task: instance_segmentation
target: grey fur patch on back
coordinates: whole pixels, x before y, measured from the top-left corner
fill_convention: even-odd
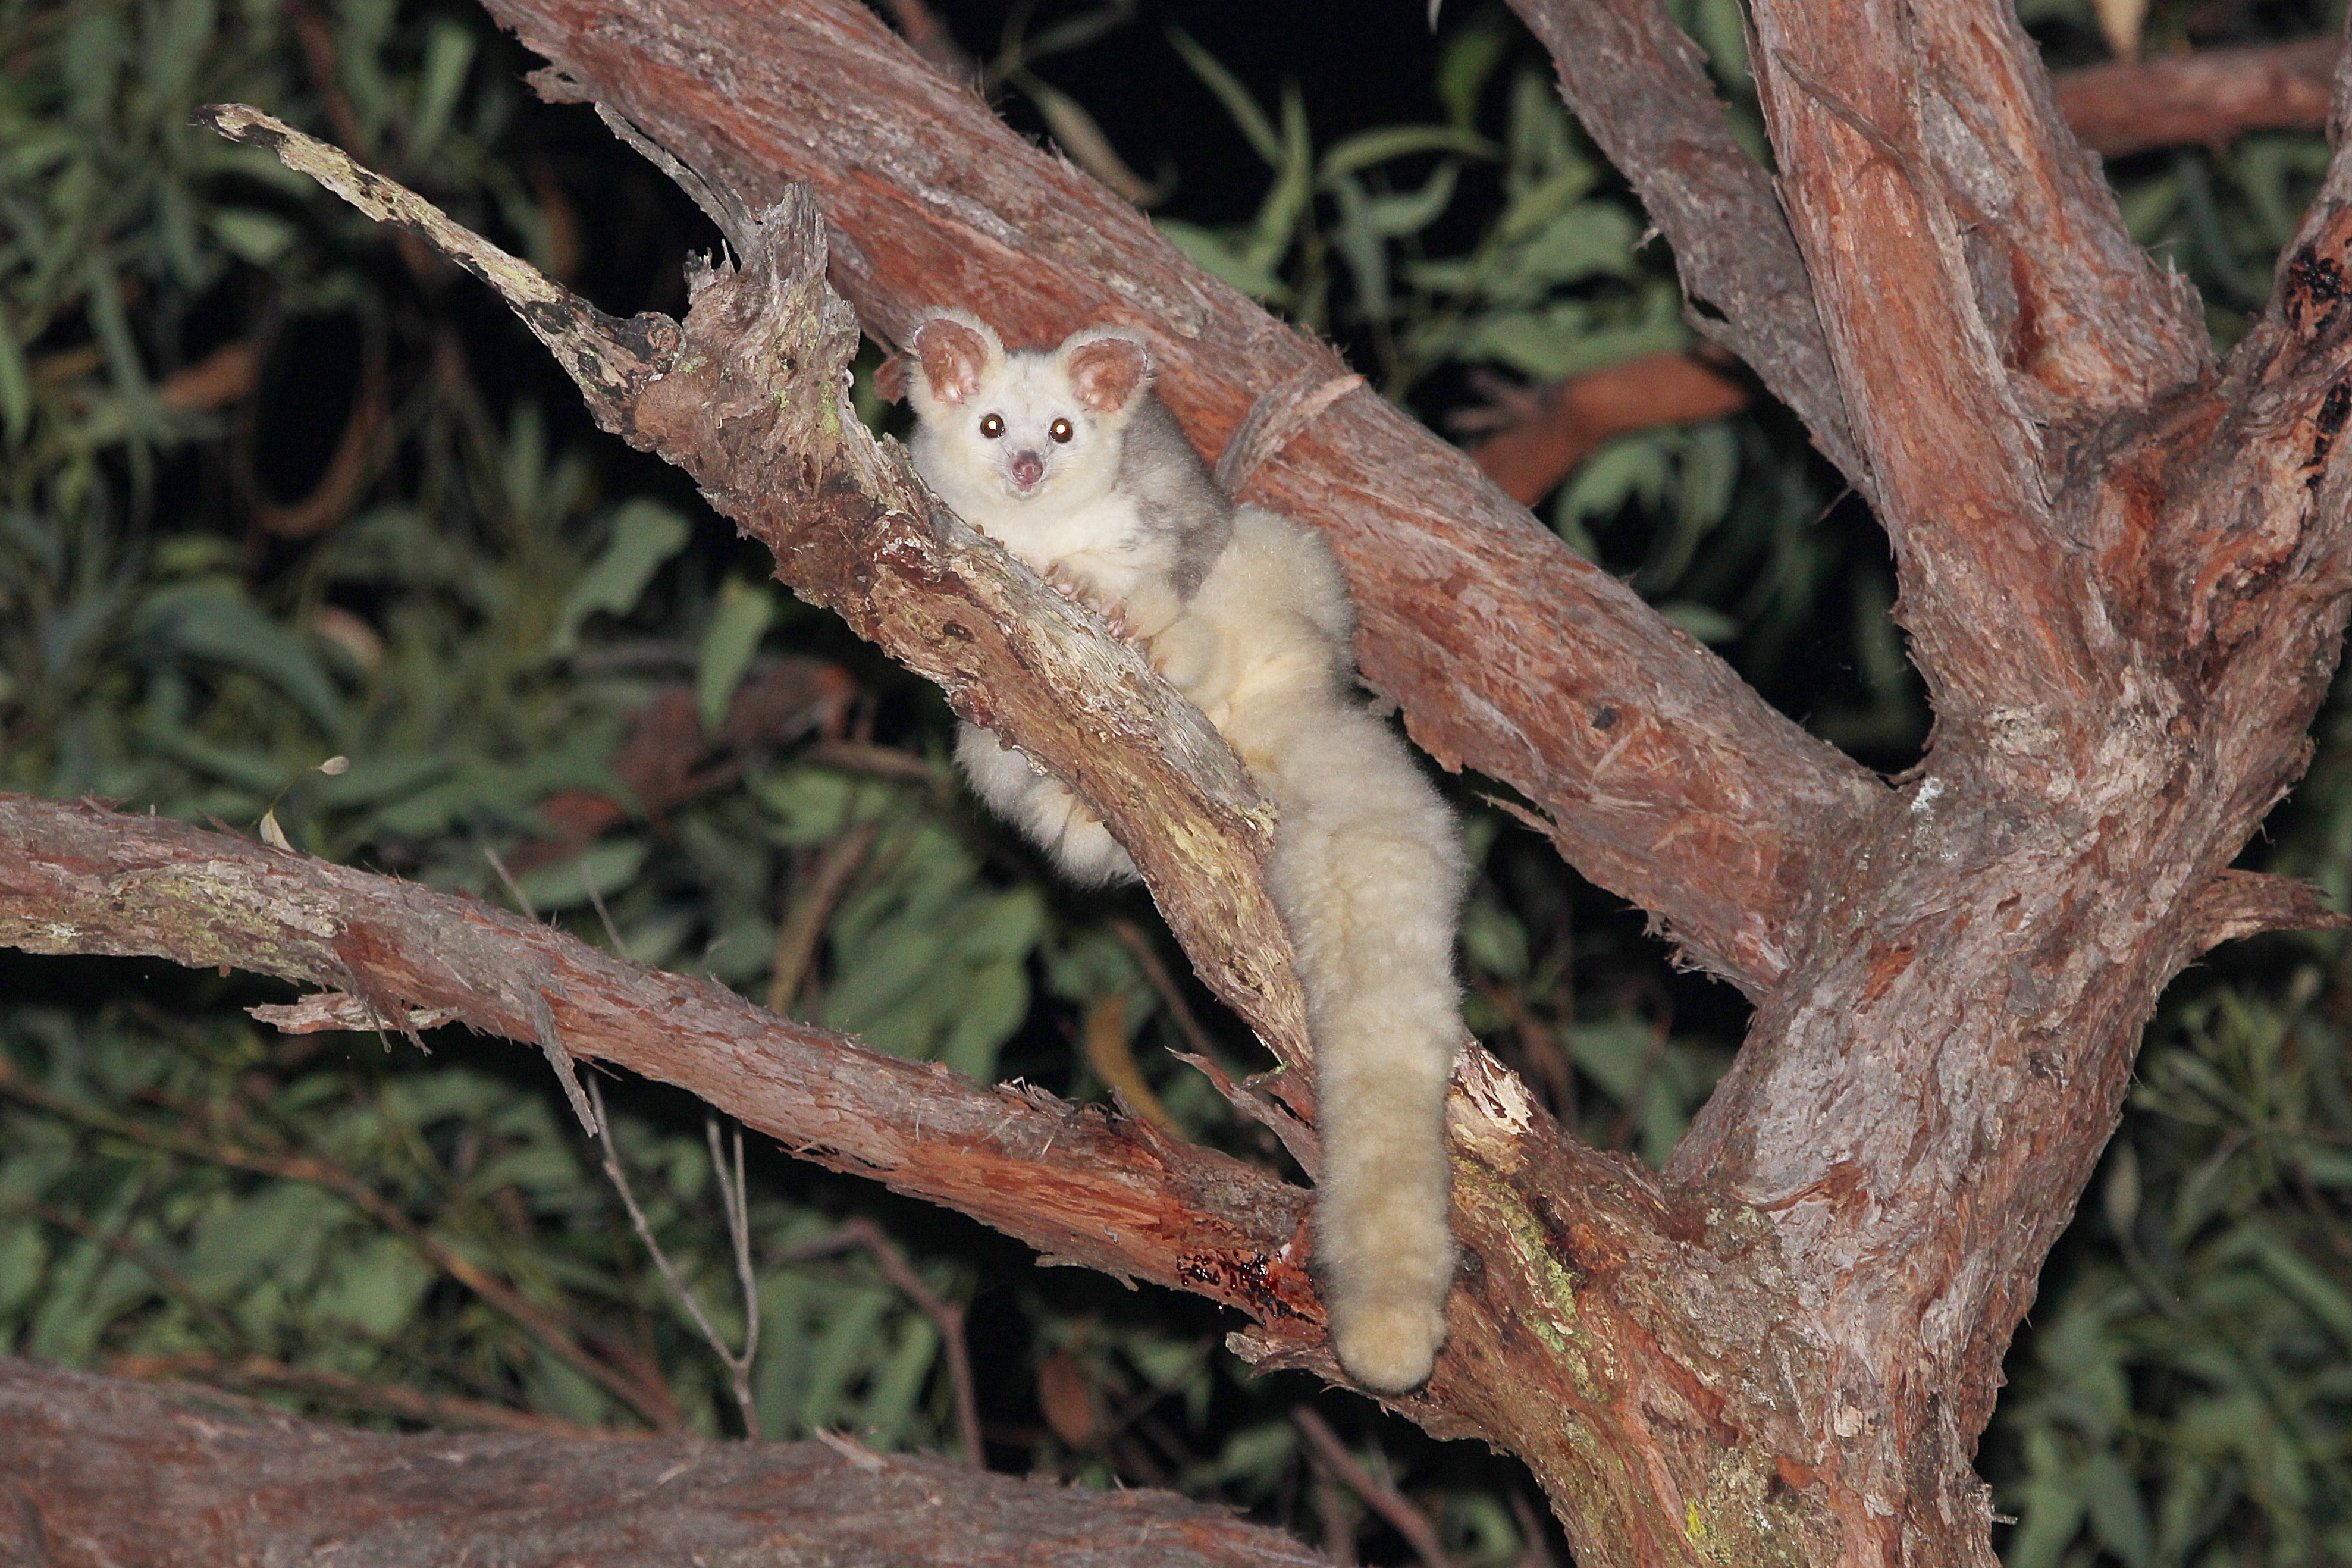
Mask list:
[[[1176,541],[1172,578],[1177,592],[1189,602],[1226,543],[1232,530],[1234,504],[1217,488],[1209,470],[1168,408],[1156,395],[1146,393],[1127,424],[1117,488],[1133,498],[1145,531],[1170,535]]]

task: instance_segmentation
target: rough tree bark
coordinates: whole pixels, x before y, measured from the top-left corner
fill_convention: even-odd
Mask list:
[[[501,1568],[761,1568],[942,1564],[961,1568],[1139,1568],[1179,1562],[1205,1568],[1310,1568],[1325,1559],[1285,1536],[1161,1492],[1099,1494],[982,1472],[937,1459],[873,1454],[850,1442],[751,1446],[676,1436],[635,1442],[432,1434],[398,1436],[325,1427],[214,1391],[162,1391],[0,1358],[0,1560],[21,1568],[221,1568],[224,1564],[331,1563],[341,1568],[433,1568],[494,1562]]]
[[[1890,786],[1811,741],[1610,580],[1573,559],[1455,454],[1360,392],[1268,438],[1247,492],[1327,531],[1364,608],[1363,665],[1429,751],[1519,789],[1579,868],[1657,914],[1685,953],[1757,999],[1741,1056],[1662,1176],[1575,1144],[1483,1052],[1467,1052],[1451,1111],[1465,1266],[1436,1377],[1399,1407],[1437,1433],[1481,1436],[1531,1464],[1586,1563],[1990,1564],[1988,1498],[1969,1466],[2011,1332],[2115,1122],[2138,1036],[2166,980],[2215,941],[2331,918],[2302,889],[2227,867],[2301,766],[2346,619],[2348,463],[2335,448],[2352,405],[2352,160],[2340,158],[2281,268],[2276,299],[2225,364],[2215,365],[2191,292],[2134,249],[2013,16],[1993,0],[1757,0],[1757,79],[1779,159],[1778,186],[1725,135],[1690,47],[1650,0],[1520,0],[1572,100],[1675,247],[1697,320],[1793,407],[1886,523],[1938,725],[1921,766]],[[721,509],[776,549],[780,573],[1049,763],[1105,811],[1204,975],[1292,1068],[1307,1067],[1295,989],[1261,885],[1265,815],[1220,745],[1139,662],[936,506],[847,416],[837,377],[856,336],[822,284],[815,205],[832,228],[831,278],[879,335],[933,303],[965,304],[1030,342],[1111,319],[1160,334],[1170,401],[1206,447],[1318,405],[1343,367],[1186,265],[1117,200],[1013,136],[849,0],[488,0],[552,66],[537,79],[550,96],[593,102],[696,192],[745,265],[698,279],[688,321],[612,321],[493,252],[469,253],[578,378],[600,421],[687,466]],[[12,802],[0,861],[0,940],[37,949],[235,955],[356,993],[344,1010],[433,1004],[551,1049],[598,1049],[585,982],[506,981],[597,964],[471,911],[440,912],[396,941],[378,912],[429,895],[183,829]],[[1071,1224],[1044,1246],[1224,1299],[1257,1320],[1239,1346],[1263,1364],[1331,1368],[1294,1242],[1300,1199],[1103,1119],[1080,1169],[1034,1150],[1042,1188],[1140,1194],[1167,1233]],[[755,1065],[795,1034],[778,1023],[757,1040],[687,1052],[721,1105],[793,1093]],[[630,1007],[726,1003],[600,958]],[[898,1081],[842,1042],[801,1039],[829,1083]],[[342,173],[346,196],[467,251],[372,176]],[[854,1163],[886,1134],[827,1102],[826,1157]],[[1020,1229],[980,1194],[943,1180],[929,1195]],[[1201,1279],[1181,1263],[1201,1245],[1241,1267]],[[1291,1071],[1275,1125],[1312,1112]],[[449,921],[476,939],[461,952],[428,945]],[[236,110],[223,128],[283,142]]]

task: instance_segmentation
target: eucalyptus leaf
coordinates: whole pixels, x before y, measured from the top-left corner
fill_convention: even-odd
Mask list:
[[[565,595],[547,647],[551,655],[566,656],[578,649],[578,632],[591,616],[600,612],[624,616],[634,608],[656,573],[685,545],[691,532],[685,518],[659,503],[638,497],[624,503],[613,516],[609,539],[602,553]]]
[[[534,909],[544,911],[589,904],[592,895],[608,898],[637,879],[651,846],[643,838],[626,837],[600,843],[567,859],[527,872],[516,880]]]
[[[772,588],[730,577],[724,585],[699,648],[696,676],[697,709],[705,734],[716,735],[722,727],[730,700],[758,651],[761,639],[776,617],[777,605]]]
[[[340,744],[348,733],[343,700],[333,684],[303,640],[253,605],[236,583],[214,577],[157,588],[142,603],[135,618],[136,634],[171,654],[218,663],[249,672],[277,686],[333,742]]]

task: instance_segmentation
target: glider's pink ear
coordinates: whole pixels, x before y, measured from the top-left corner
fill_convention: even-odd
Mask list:
[[[1140,338],[1099,329],[1074,335],[1059,351],[1066,373],[1080,401],[1097,414],[1113,414],[1126,408],[1150,384],[1152,369],[1149,349]]]
[[[875,370],[873,384],[877,394],[886,401],[893,403],[902,402],[908,395],[909,376],[913,374],[911,357],[903,352],[887,355]]]
[[[992,359],[1002,356],[1003,349],[992,332],[974,321],[957,315],[937,315],[919,323],[908,344],[918,360],[931,397],[944,404],[961,404],[974,393]]]

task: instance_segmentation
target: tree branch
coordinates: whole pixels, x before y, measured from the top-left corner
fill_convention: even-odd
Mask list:
[[[1857,436],[1880,481],[1879,513],[1895,550],[1914,658],[1931,689],[1941,741],[1990,723],[2050,726],[2053,709],[2104,700],[2097,596],[2053,507],[2053,491],[2082,431],[2197,379],[2210,364],[2206,333],[2184,283],[2158,275],[2123,231],[2111,195],[2074,149],[2051,102],[2046,76],[2007,6],[1974,0],[1897,8],[1880,0],[1778,0],[1757,9],[1757,86]],[[2031,775],[2060,760],[2009,742],[1999,750]]]
[[[571,1057],[606,1061],[689,1091],[804,1158],[959,1210],[1061,1258],[1202,1294],[1319,1341],[1321,1310],[1305,1270],[1307,1194],[1241,1163],[1092,1108],[1072,1107],[1036,1089],[983,1089],[936,1067],[870,1050],[831,1032],[779,1019],[718,984],[647,969],[485,903],[156,818],[118,815],[95,805],[0,795],[0,943],[39,952],[149,954],[192,966],[226,965],[349,991],[358,1000],[337,1023],[358,1028],[369,1014],[396,1027],[411,1007],[432,1007],[479,1032],[540,1044],[542,1016]]]
[[[2223,145],[2247,132],[2267,130],[2314,132],[2325,129],[2341,39],[2322,37],[2285,44],[2200,50],[2190,54],[2110,63],[2061,73],[2054,78],[2056,105],[2084,146],[2110,159],[2164,146],[2188,144]]]
[[[1736,413],[1749,402],[1747,388],[1691,353],[1660,353],[1571,377],[1542,388],[1512,389],[1483,373],[1474,373],[1473,385],[1497,400],[1477,418],[1480,425],[1503,424],[1501,429],[1470,449],[1475,461],[1512,498],[1532,507],[1599,447],[1622,435],[1663,425],[1692,423]],[[1457,431],[1470,422],[1456,416]]]
[[[376,1434],[302,1422],[247,1400],[198,1389],[158,1389],[0,1358],[0,1559],[25,1564],[140,1563],[144,1568],[210,1568],[225,1563],[331,1561],[349,1568],[426,1568],[492,1558],[505,1568],[669,1568],[676,1563],[772,1562],[786,1542],[793,1562],[819,1568],[919,1562],[968,1568],[1315,1568],[1320,1555],[1285,1535],[1160,1491],[1094,1492],[991,1474],[934,1459],[871,1453],[855,1444],[720,1444],[686,1436],[621,1442],[520,1435]]]
[[[1360,391],[1335,403],[1255,474],[1250,497],[1324,529],[1346,567],[1362,622],[1358,651],[1368,679],[1401,703],[1413,738],[1448,767],[1470,765],[1518,789],[1548,816],[1562,850],[1591,879],[1660,915],[1697,961],[1755,991],[1781,973],[1796,894],[1812,847],[1881,793],[1869,776],[1766,705],[1721,663],[1537,526],[1467,460],[1376,397]],[[753,205],[774,199],[790,179],[812,184],[834,228],[833,278],[878,331],[902,331],[929,304],[969,305],[1018,342],[1052,342],[1089,321],[1124,321],[1156,331],[1167,368],[1159,386],[1199,444],[1214,450],[1265,390],[1297,379],[1323,386],[1346,367],[1181,258],[1126,203],[1009,132],[976,99],[940,77],[854,1],[494,0],[491,11],[555,64],[534,79],[548,97],[604,104],[696,189],[731,189]]]

